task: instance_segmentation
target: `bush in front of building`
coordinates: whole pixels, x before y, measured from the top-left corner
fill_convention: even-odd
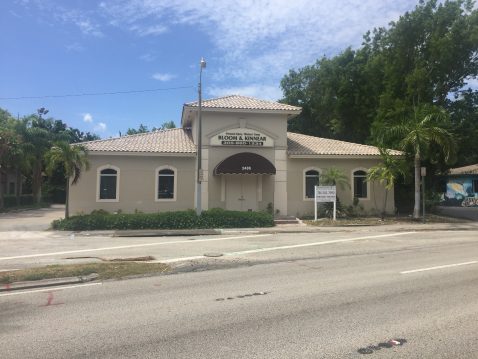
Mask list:
[[[127,230],[150,229],[169,229],[222,228],[238,228],[269,227],[274,225],[273,216],[265,212],[250,212],[228,211],[220,209],[211,209],[202,213],[199,218],[194,210],[156,213],[139,213],[125,214],[123,213],[111,214],[104,211],[95,211],[90,214],[73,216],[67,219],[56,220],[52,222],[52,229],[77,231],[82,230]]]

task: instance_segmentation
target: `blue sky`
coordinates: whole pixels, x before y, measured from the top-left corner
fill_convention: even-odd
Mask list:
[[[36,112],[38,107],[47,107],[52,117],[61,119],[71,126],[96,133],[103,137],[116,136],[130,127],[138,127],[141,122],[151,128],[172,119],[178,126],[183,103],[197,100],[198,64],[202,55],[208,63],[203,78],[204,98],[235,94],[240,94],[275,100],[281,98],[280,79],[292,68],[297,68],[310,64],[323,55],[334,55],[348,46],[360,46],[363,33],[374,27],[386,25],[417,4],[416,0],[241,0],[234,1],[188,0],[4,0],[0,2],[0,47],[2,51],[0,67],[0,106],[19,116]],[[144,89],[166,89],[162,91],[133,94],[10,100],[1,98],[15,97],[127,91]]]

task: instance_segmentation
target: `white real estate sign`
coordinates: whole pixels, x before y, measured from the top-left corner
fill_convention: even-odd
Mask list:
[[[315,220],[317,220],[317,205],[318,203],[329,202],[333,202],[333,219],[335,222],[336,218],[336,186],[315,186],[314,206],[315,216]]]

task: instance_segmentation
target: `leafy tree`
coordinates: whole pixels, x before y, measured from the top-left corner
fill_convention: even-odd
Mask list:
[[[127,132],[125,133],[128,135],[132,135],[137,134],[150,132],[149,131],[146,125],[140,124],[139,128],[137,129],[132,128],[128,128]]]
[[[4,192],[3,179],[6,175],[6,171],[12,164],[12,159],[19,142],[19,137],[12,129],[7,127],[6,124],[0,124],[0,209],[4,207]]]
[[[72,146],[66,142],[57,142],[47,153],[45,157],[47,164],[46,171],[51,174],[58,165],[62,166],[64,170],[66,185],[65,218],[69,218],[69,195],[70,177],[71,179],[71,184],[74,185],[78,182],[83,170],[88,170],[90,166],[87,155],[87,151],[85,147],[81,145],[74,145]]]
[[[382,221],[384,218],[386,213],[386,209],[389,191],[393,189],[398,179],[407,175],[404,159],[398,159],[390,155],[390,150],[379,148],[382,162],[370,168],[367,173],[367,180],[372,182],[377,181],[385,187],[385,195],[381,215]]]
[[[424,159],[435,159],[438,149],[443,155],[446,162],[455,154],[456,146],[453,134],[448,130],[449,126],[449,116],[443,109],[426,105],[415,108],[411,116],[403,119],[401,123],[381,128],[377,136],[382,144],[392,140],[398,141],[399,146],[413,157],[414,161],[414,177],[415,183],[414,187],[415,195],[414,210],[413,214],[414,218],[420,218],[420,175],[421,161]],[[432,146],[437,144],[437,148]]]
[[[162,124],[160,128],[161,130],[170,129],[176,128],[176,126],[174,122],[174,121],[170,120],[172,121],[167,121]]]

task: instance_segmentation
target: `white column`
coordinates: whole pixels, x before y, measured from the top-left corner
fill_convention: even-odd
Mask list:
[[[276,174],[274,177],[274,211],[279,210],[279,215],[287,215],[287,150],[280,150],[276,149],[275,152],[275,160]]]
[[[204,149],[203,147],[201,154],[202,158],[201,159],[201,165],[203,173],[203,181],[201,187],[201,197],[202,209],[207,211],[208,207],[208,178],[209,170],[208,172],[209,166],[208,168],[209,156],[209,149]]]

